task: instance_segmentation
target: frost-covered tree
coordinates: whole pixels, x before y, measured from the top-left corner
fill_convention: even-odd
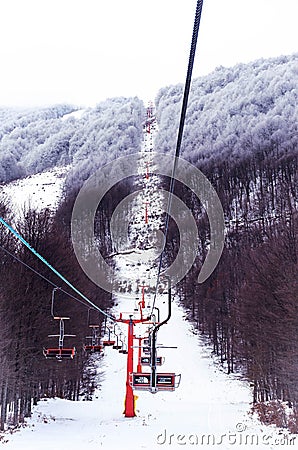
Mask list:
[[[245,65],[241,64],[231,68],[218,67],[212,74],[197,79],[193,82],[188,106],[185,130],[181,153],[183,157],[194,163],[198,163],[201,167],[205,167],[211,159],[216,158],[217,162],[229,159],[230,164],[237,163],[238,159],[245,158],[269,147],[273,149],[278,147],[281,152],[297,151],[298,135],[297,131],[298,115],[297,109],[298,83],[298,75],[297,66],[298,54],[257,61]],[[177,130],[180,113],[183,90],[181,84],[161,89],[157,96],[156,102],[159,131],[155,145],[163,152],[174,151]]]
[[[73,183],[79,184],[100,166],[120,156],[139,151],[142,137],[142,123],[144,116],[144,107],[142,101],[135,97],[133,98],[114,98],[106,100],[95,107],[84,110],[81,115],[72,115],[79,107],[67,105],[61,105],[31,110],[0,109],[0,182],[6,182],[24,176],[43,171],[59,165],[71,165],[72,169],[68,181],[68,186],[72,187]]]

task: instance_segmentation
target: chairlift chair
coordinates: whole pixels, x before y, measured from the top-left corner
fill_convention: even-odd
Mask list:
[[[59,362],[63,359],[73,359],[76,353],[75,347],[64,347],[64,337],[74,337],[77,335],[69,334],[64,334],[64,320],[69,320],[69,317],[54,317],[55,320],[59,320],[59,334],[53,335],[48,335],[48,337],[59,337],[58,347],[44,348],[43,353],[46,359],[57,359]]]
[[[47,360],[48,359],[56,359],[60,360],[65,359],[73,359],[76,353],[75,347],[71,348],[45,348],[43,349],[43,353]]]
[[[114,342],[113,349],[118,350],[120,350],[122,347],[123,346],[119,344],[119,340],[120,340],[118,335],[116,333],[116,342]]]
[[[108,334],[108,338],[106,338],[102,340],[102,344],[104,347],[107,346],[114,346],[116,341],[112,339],[111,338],[111,332],[110,328],[107,327]]]
[[[151,381],[152,373],[141,373],[135,372],[131,373],[130,380],[130,384],[134,390],[146,390],[152,392],[150,393],[155,393],[159,391],[173,391],[180,386],[181,374],[169,373],[156,373],[156,385],[153,389]]]
[[[87,354],[92,353],[98,353],[102,352],[103,348],[101,345],[94,345],[90,344],[92,345],[85,344],[84,346],[84,350]]]
[[[103,346],[114,346],[116,341],[112,340],[103,340],[102,342]]]
[[[127,343],[126,345],[125,339],[123,340],[120,339],[120,341],[122,344],[122,346],[120,350],[119,348],[119,353],[124,354],[128,354]]]
[[[149,356],[145,356],[141,357],[141,365],[146,366],[150,366],[151,364],[151,357]],[[164,357],[158,356],[156,358],[156,366],[161,366],[164,362]]]
[[[89,342],[84,345],[84,350],[87,354],[94,353],[99,353],[102,351],[103,347],[100,343],[100,339],[98,335],[98,333],[99,325],[89,325],[89,326],[92,330],[92,336],[87,336],[86,339]]]
[[[119,351],[119,353],[122,353],[124,343],[122,339],[120,338],[124,335],[122,334],[124,333],[120,332],[118,337],[118,335],[116,335],[117,341],[116,345],[112,347],[115,349]]]

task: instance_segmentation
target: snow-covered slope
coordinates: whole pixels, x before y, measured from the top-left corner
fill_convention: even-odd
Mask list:
[[[9,443],[3,448],[17,450],[75,450],[103,448],[109,450],[123,449],[132,450],[167,448],[178,449],[184,441],[187,448],[198,439],[198,448],[209,448],[207,442],[209,434],[210,447],[214,438],[214,445],[224,449],[241,448],[241,439],[250,443],[253,438],[254,445],[246,445],[254,449],[263,448],[272,449],[274,440],[283,438],[272,428],[261,426],[249,416],[251,390],[248,384],[222,372],[210,357],[210,351],[193,332],[191,326],[185,321],[182,309],[174,303],[173,316],[169,324],[161,329],[158,340],[165,345],[178,345],[178,350],[169,349],[162,352],[166,359],[166,369],[182,372],[181,386],[174,392],[160,392],[154,395],[146,392],[135,393],[139,396],[136,404],[137,418],[124,418],[122,414],[124,405],[126,365],[126,357],[111,348],[106,348],[101,369],[103,380],[101,390],[97,391],[92,402],[73,402],[59,399],[43,400],[34,410],[33,417],[27,422],[29,426],[8,437]]]
[[[16,450],[84,450],[101,449],[114,450],[118,449],[131,450],[166,448],[172,449],[197,447],[205,449],[216,446],[222,449],[245,448],[257,449],[262,448],[273,449],[286,442],[293,448],[298,448],[294,441],[285,441],[275,428],[261,426],[250,414],[252,396],[251,387],[237,375],[227,375],[210,355],[211,351],[194,331],[190,323],[185,320],[185,314],[177,299],[173,302],[173,312],[171,320],[159,330],[158,342],[165,346],[177,346],[177,349],[160,349],[158,353],[166,359],[162,371],[181,373],[181,386],[173,392],[159,392],[153,395],[148,392],[135,392],[138,396],[136,404],[137,418],[123,418],[126,372],[126,356],[109,347],[105,348],[105,353],[98,366],[98,376],[102,386],[95,392],[93,401],[74,402],[58,399],[43,400],[34,408],[32,418],[27,421],[27,426],[10,435],[6,434],[4,439],[8,440],[4,448]],[[113,313],[116,317],[123,311],[132,311],[135,304],[137,278],[154,287],[155,269],[150,259],[137,268],[129,256],[125,254],[116,258],[119,271],[125,276],[130,273],[133,291],[132,295],[118,296]],[[140,206],[143,198],[141,193],[138,207],[134,208],[134,229],[131,236],[139,236],[144,224],[143,210]],[[161,309],[162,317],[165,317],[167,294],[159,295],[157,304]],[[145,161],[152,148],[152,136],[146,136],[143,156]],[[146,294],[146,304],[152,304],[152,295]],[[118,324],[124,334],[128,333],[125,324]],[[155,199],[155,211],[159,208],[159,198]],[[149,180],[146,187],[153,188],[151,180]],[[146,268],[150,270],[150,279]]]
[[[12,206],[13,210],[16,215],[20,215],[25,208],[26,210],[29,206],[38,210],[45,208],[55,209],[57,206],[62,194],[63,185],[70,166],[65,167],[57,167],[48,171],[34,175],[0,186],[0,192],[2,196],[7,197]]]

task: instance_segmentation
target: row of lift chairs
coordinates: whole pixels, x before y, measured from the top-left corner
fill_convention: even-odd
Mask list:
[[[59,334],[48,335],[48,337],[58,337],[58,347],[43,348],[43,353],[46,359],[55,359],[59,361],[70,359],[74,359],[76,353],[76,349],[74,346],[70,347],[64,347],[64,337],[74,337],[77,335],[71,334],[65,334],[65,328],[64,321],[71,319],[68,317],[54,315],[54,304],[56,291],[60,288],[54,288],[52,292],[51,307],[51,314],[54,320],[59,320]],[[88,326],[92,331],[92,335],[86,337],[86,341],[83,347],[84,351],[88,354],[93,353],[100,353],[103,347],[100,342],[100,338],[99,333],[100,326],[96,324],[90,324],[90,310],[88,310]]]
[[[85,338],[85,344],[83,345],[83,349],[86,354],[98,353],[102,353],[104,347],[110,346],[119,351],[119,353],[127,354],[127,346],[125,340],[122,339],[123,333],[117,334],[115,329],[113,333],[116,339],[111,339],[111,331],[108,327],[108,337],[101,340],[99,333],[100,325],[92,324],[88,326],[92,331],[92,335]],[[54,316],[54,320],[59,320],[59,334],[52,334],[47,337],[58,337],[58,347],[43,348],[43,355],[48,359],[55,359],[59,361],[75,358],[76,353],[76,347],[64,347],[64,337],[74,337],[77,335],[71,334],[65,334],[64,321],[71,319],[68,317],[62,317]]]
[[[104,347],[111,347],[124,355],[128,353],[127,345],[122,332],[117,333],[116,328],[116,323],[113,330],[106,326],[106,335],[102,340],[99,334],[100,326],[92,324],[88,326],[92,331],[92,336],[86,336],[86,340],[83,349],[86,354],[101,353],[103,352]],[[55,359],[59,361],[73,359],[76,354],[76,347],[64,347],[64,337],[76,337],[72,334],[65,334],[64,329],[64,321],[69,319],[69,317],[56,317],[55,315],[54,319],[59,321],[59,334],[48,335],[51,337],[58,337],[58,347],[43,348],[43,354],[48,359]],[[179,386],[181,376],[174,373],[157,373],[156,378],[156,390],[163,390],[172,391]],[[151,382],[151,373],[144,373],[139,371],[131,373],[130,384],[136,390],[150,390]],[[151,337],[149,333],[146,338],[143,339],[142,352],[138,366],[151,367]],[[162,366],[165,360],[163,356],[156,356],[156,366]]]
[[[149,327],[145,337],[139,338],[139,342],[138,371],[130,374],[130,383],[134,390],[147,390],[154,392],[162,390],[169,391],[173,391],[179,386],[181,376],[174,373],[156,373],[155,386],[154,391],[152,389],[152,372],[143,372],[139,369],[143,367],[151,367],[152,335]],[[100,337],[100,325],[96,324],[90,324],[90,310],[88,310],[88,328],[92,330],[92,334],[86,337],[83,349],[86,354],[102,353],[105,347],[111,347],[120,353],[127,354],[128,352],[127,344],[122,332],[116,332],[117,322],[110,328],[105,322],[104,331],[104,338]],[[69,317],[54,316],[54,306],[55,288],[52,295],[52,303],[51,312],[54,319],[59,321],[59,334],[48,335],[51,337],[58,337],[58,347],[43,348],[43,353],[46,359],[55,359],[59,361],[73,359],[76,354],[76,348],[73,346],[68,347],[64,346],[64,337],[74,337],[77,335],[69,334],[65,334],[64,320],[69,320]],[[156,366],[162,366],[165,360],[164,357],[156,355],[155,362]],[[161,347],[164,348],[177,348],[175,347]]]
[[[130,383],[134,390],[152,391],[150,392],[155,393],[158,391],[173,391],[179,386],[180,382],[181,376],[174,373],[164,372],[158,372],[154,375],[156,376],[154,391],[152,388],[152,372],[144,372],[138,371],[132,373],[130,377]],[[152,367],[151,357],[152,351],[152,335],[148,329],[148,334],[143,340],[143,344],[142,348],[143,356],[140,357],[140,364],[138,367],[143,366]],[[165,357],[155,355],[155,366],[162,366],[165,360]],[[161,348],[177,348],[175,347],[164,347]]]

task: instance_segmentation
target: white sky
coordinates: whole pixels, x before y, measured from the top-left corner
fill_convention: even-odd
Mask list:
[[[136,95],[146,100],[154,97],[160,87],[177,82],[184,82],[187,66],[196,4],[195,0],[0,0],[0,105],[30,106],[68,102],[81,105],[93,105],[107,97]],[[217,65],[231,66],[239,62],[246,62],[259,58],[297,52],[297,33],[298,0],[205,0],[203,10],[194,71],[194,76],[210,73]]]

